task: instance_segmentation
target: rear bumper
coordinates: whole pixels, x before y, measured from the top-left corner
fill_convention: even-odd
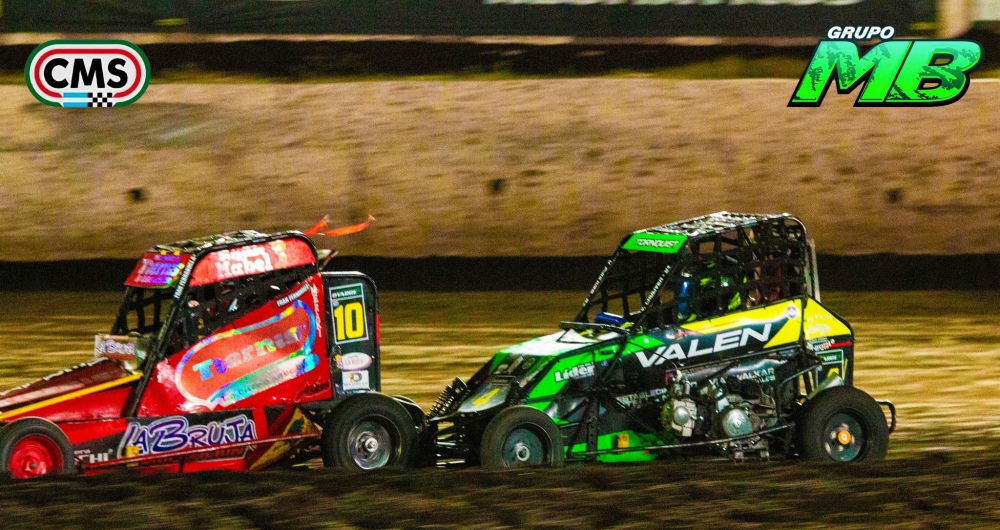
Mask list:
[[[896,427],[897,423],[897,416],[896,409],[894,405],[891,401],[885,400],[877,400],[877,403],[882,407],[886,408],[889,412],[889,418],[888,433],[891,434],[893,433]]]

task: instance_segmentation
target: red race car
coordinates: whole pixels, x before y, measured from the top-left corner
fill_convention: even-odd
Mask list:
[[[375,286],[367,276],[354,272],[322,272],[312,240],[298,231],[270,234],[242,231],[156,246],[145,253],[127,280],[123,302],[109,334],[96,336],[94,360],[0,394],[0,471],[21,479],[47,474],[93,473],[113,467],[137,467],[144,471],[186,472],[209,469],[252,470],[322,455],[324,464],[367,469],[406,464],[412,460],[422,413],[411,401],[380,394],[378,299]]]

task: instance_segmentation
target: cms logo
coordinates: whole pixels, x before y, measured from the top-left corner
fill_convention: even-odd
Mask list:
[[[33,51],[25,66],[25,77],[27,85],[35,98],[46,105],[76,108],[122,106],[134,103],[145,91],[149,82],[149,61],[139,47],[128,42],[119,40],[58,40],[44,43]]]

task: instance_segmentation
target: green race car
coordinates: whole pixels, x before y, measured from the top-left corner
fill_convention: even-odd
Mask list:
[[[646,461],[677,454],[716,454],[738,460],[779,456],[846,462],[884,458],[896,419],[893,404],[876,400],[853,386],[854,340],[851,325],[821,304],[813,247],[800,220],[788,215],[738,214],[722,212],[629,233],[609,260],[574,319],[560,323],[561,331],[502,349],[465,383],[458,379],[440,394],[421,433],[424,463],[463,463],[497,467],[558,465],[565,461]]]

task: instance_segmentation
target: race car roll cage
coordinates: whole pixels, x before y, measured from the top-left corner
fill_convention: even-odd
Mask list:
[[[645,330],[678,324],[678,307],[682,301],[704,309],[699,319],[792,299],[800,299],[806,305],[810,297],[820,301],[815,251],[800,220],[788,214],[768,215],[719,212],[692,219],[641,230],[625,237],[600,274],[574,321],[559,323],[564,330],[612,332],[619,336],[607,340],[621,344],[604,374],[612,374],[629,337]],[[742,436],[655,446],[597,449],[592,414],[601,406],[617,409],[641,424],[646,423],[608,391],[608,382],[600,377],[595,386],[595,399],[586,402],[585,420],[564,425],[560,428],[576,428],[570,439],[577,440],[583,435],[588,449],[566,453],[567,460],[593,459],[599,455],[643,451],[660,453],[685,448],[716,446],[791,430],[795,423],[787,419],[777,425]],[[676,255],[626,250],[625,243],[636,233],[681,235],[687,238]],[[809,354],[794,373],[777,383],[777,387],[794,383],[797,396],[811,395],[822,388],[816,372],[823,362]],[[589,317],[593,309],[605,314],[612,303],[620,303],[623,313],[621,326],[592,321]],[[701,367],[718,366],[717,373],[722,373],[741,361],[769,354],[763,351],[711,362]],[[678,285],[686,278],[695,288],[684,300],[664,288]],[[888,408],[891,418],[888,432],[892,434],[896,425],[896,411],[892,402],[879,400],[879,405]],[[630,311],[630,298],[636,294],[642,305],[637,311]],[[788,358],[804,351],[801,344],[781,355]],[[739,307],[734,308],[728,303],[739,296]],[[776,396],[776,408],[781,409],[780,396]],[[845,374],[845,381],[851,385],[850,374]]]
[[[235,290],[257,294],[260,302],[267,301],[261,290],[277,284],[287,288],[320,271],[316,258],[317,252],[314,243],[299,231],[290,231],[266,234],[250,230],[239,231],[154,246],[148,251],[191,255],[183,274],[167,288],[127,287],[116,319],[110,334],[125,335],[130,331],[128,319],[131,312],[135,311],[138,322],[138,333],[150,333],[149,346],[143,365],[138,367],[142,374],[123,411],[123,417],[135,416],[142,396],[154,371],[150,367],[167,356],[174,339],[190,341],[190,334],[196,331],[185,316],[187,310],[184,306],[185,294],[189,294],[190,273],[201,260],[213,252],[244,246],[291,238],[298,239],[307,244],[314,258],[311,264],[254,275],[245,276],[236,280],[249,285],[237,286]],[[208,284],[203,294],[192,299],[201,304],[220,301],[222,294],[214,284]],[[225,317],[230,322],[254,308],[248,304],[232,315]],[[153,304],[151,322],[146,324],[145,305]],[[209,324],[216,328],[226,324],[221,320]],[[180,336],[171,337],[171,333],[181,332]],[[163,303],[170,303],[164,312]]]
[[[620,308],[622,323],[629,322],[637,329],[657,328],[677,323],[678,306],[683,302],[699,308],[699,318],[706,318],[728,312],[729,303],[738,295],[743,309],[805,294],[819,298],[814,249],[807,239],[805,228],[799,219],[788,214],[768,215],[720,212],[688,220],[648,228],[635,233],[680,235],[688,238],[676,254],[626,250],[623,245],[634,233],[625,237],[600,274],[573,322],[590,323],[597,314]],[[676,289],[685,279],[694,286],[682,301]]]
[[[648,329],[676,325],[679,299],[672,290],[665,289],[679,284],[682,278],[706,280],[706,289],[699,285],[689,296],[688,302],[710,310],[698,318],[709,318],[729,311],[728,302],[737,294],[742,301],[739,310],[797,298],[808,304],[808,296],[820,299],[814,249],[800,220],[788,214],[770,215],[719,212],[692,219],[640,230],[626,236],[603,269],[574,320],[560,322],[561,329],[602,333],[611,332],[618,336],[606,339],[601,343],[618,343],[618,350],[594,386],[594,399],[583,400],[584,420],[561,425],[560,429],[575,429],[570,440],[585,439],[588,449],[567,453],[567,460],[592,459],[599,455],[641,451],[661,452],[691,447],[714,446],[789,430],[795,424],[790,421],[744,436],[657,446],[605,449],[597,450],[593,415],[603,406],[617,409],[641,423],[645,422],[612,396],[607,379],[622,360],[621,354],[630,337]],[[457,406],[490,375],[486,365],[465,383],[457,379],[443,391],[427,417],[433,425],[452,424],[437,431],[438,456],[446,458],[469,458],[459,441],[466,436],[465,429],[477,424],[477,414],[456,414]],[[687,237],[682,246],[675,254],[628,250],[623,246],[635,233],[670,234]],[[811,358],[777,386],[802,378],[804,394],[810,394],[818,384],[806,376],[823,365],[818,358]],[[617,304],[622,310],[620,325],[594,321],[590,313],[605,314]],[[755,352],[744,356],[710,362],[722,373],[735,364],[769,352]],[[517,402],[525,396],[528,389],[513,385],[506,403]],[[796,346],[787,352],[788,356],[803,349]],[[740,281],[722,282],[722,278],[736,278]]]

